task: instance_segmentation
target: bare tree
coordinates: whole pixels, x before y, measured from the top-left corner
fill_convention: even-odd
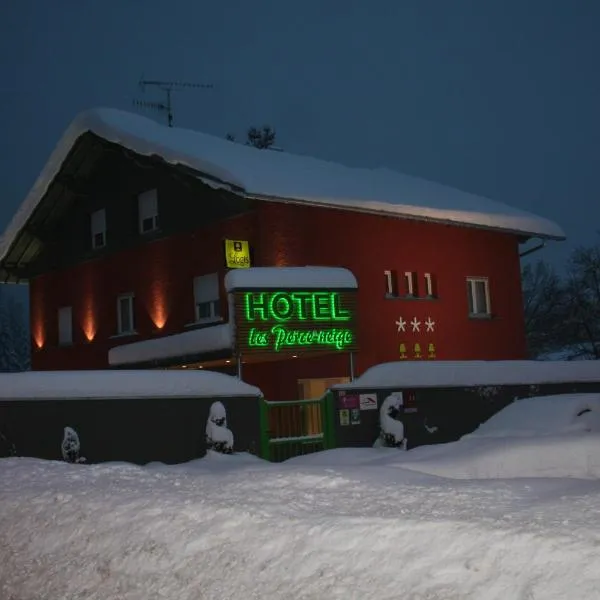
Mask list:
[[[260,149],[266,149],[272,146],[275,142],[276,132],[268,125],[263,125],[262,128],[250,127],[247,132],[247,144]]]
[[[552,267],[543,261],[527,265],[522,270],[522,284],[524,307],[524,314],[529,354],[535,358],[542,354],[562,349],[573,341],[573,337],[564,326],[565,321],[568,317],[570,308],[567,294],[563,282]]]
[[[565,327],[572,333],[574,340],[574,351],[580,357],[585,358],[600,359],[600,244],[590,247],[576,249],[570,257],[566,289],[569,305],[569,318],[565,323]]]
[[[246,135],[246,140],[245,144],[260,149],[265,149],[273,147],[276,139],[276,132],[270,125],[264,125],[259,128],[253,126],[248,129]],[[235,142],[236,138],[234,134],[230,133],[226,133],[226,139]]]

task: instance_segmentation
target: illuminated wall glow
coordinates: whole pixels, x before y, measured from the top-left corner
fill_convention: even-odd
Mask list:
[[[81,327],[84,335],[87,341],[91,342],[95,339],[98,330],[97,307],[97,301],[95,292],[96,288],[95,273],[89,268],[84,272],[83,283],[83,296],[81,318]]]
[[[150,317],[156,328],[160,330],[164,328],[168,319],[169,312],[166,286],[163,281],[162,278],[154,277],[150,286],[147,303],[147,309]]]
[[[29,284],[35,289],[29,294],[32,300],[30,312],[30,319],[31,323],[30,327],[33,344],[38,350],[43,348],[46,340],[44,305],[45,296],[43,288],[43,283],[40,279]]]

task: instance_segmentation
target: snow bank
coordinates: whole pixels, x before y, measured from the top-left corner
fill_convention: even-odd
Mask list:
[[[520,399],[509,405],[480,426],[477,430],[452,443],[415,448],[402,456],[387,455],[382,458],[384,463],[429,474],[461,479],[569,477],[585,479],[600,479],[600,394],[573,394]]]
[[[171,164],[182,164],[199,172],[205,182],[216,187],[227,185],[249,197],[278,199],[354,210],[486,227],[564,240],[564,234],[560,227],[551,221],[485,198],[386,169],[367,169],[353,168],[317,159],[280,152],[268,152],[190,130],[165,127],[145,117],[113,109],[99,108],[82,113],[76,117],[62,137],[39,177],[0,241],[0,260],[4,257],[17,234],[24,226],[78,138],[88,131],[142,155],[158,155]]]
[[[219,473],[215,463],[235,464],[236,455],[194,466],[194,471],[137,468],[130,465],[71,465],[27,459],[0,460],[0,594],[6,598],[78,598],[86,600],[232,599],[358,599],[499,600],[526,598],[596,600],[600,586],[599,487],[571,481],[485,482],[448,481],[387,467],[360,469],[355,466],[332,468],[273,465],[269,468],[252,467],[248,461]]]
[[[200,397],[261,396],[260,390],[232,376],[204,370],[185,371],[177,370],[103,370],[101,371],[47,371],[0,374],[0,400],[45,399],[130,398]]]
[[[149,362],[160,359],[188,356],[223,350],[232,350],[233,342],[231,327],[229,323],[221,324],[154,339],[120,345],[110,349],[108,355],[109,364],[114,366],[131,364],[143,362]]]
[[[574,382],[600,382],[600,361],[533,361],[432,361],[428,362],[402,361],[379,364],[369,369],[351,383],[334,385],[332,389],[381,389],[399,387],[461,387],[499,385],[533,385],[547,383]]]
[[[520,399],[507,406],[487,421],[480,425],[476,431],[462,438],[534,437],[545,435],[557,436],[564,433],[583,432],[588,431],[600,434],[600,394],[561,394]]]
[[[291,289],[298,288],[353,289],[358,287],[357,280],[350,270],[343,268],[307,266],[305,267],[260,267],[230,270],[225,277],[225,287],[228,292],[237,289],[250,288],[276,288]]]
[[[525,478],[559,478],[600,479],[600,435],[589,435],[584,436],[570,434],[535,438],[469,438],[447,444],[416,448],[406,453],[406,459],[399,457],[392,460],[395,466],[441,477],[457,479],[502,479]],[[387,464],[391,467],[392,459]]]

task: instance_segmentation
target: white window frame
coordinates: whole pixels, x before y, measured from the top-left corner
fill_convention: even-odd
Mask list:
[[[73,314],[71,306],[59,307],[57,316],[58,318],[58,342],[60,346],[67,346],[73,344]]]
[[[158,198],[157,189],[151,189],[138,195],[138,212],[139,230],[140,234],[147,234],[155,231],[159,229],[158,222],[159,217],[158,208]],[[144,228],[145,222],[149,222],[149,228]]]
[[[194,303],[194,313],[195,323],[208,323],[222,320],[220,313],[220,304],[219,281],[218,273],[212,273],[195,277],[193,281]],[[201,307],[208,308],[208,316],[200,316]]]
[[[117,301],[117,331],[118,335],[125,335],[135,333],[135,318],[134,301],[135,297],[133,293],[126,293],[118,296]],[[130,328],[126,329],[124,328],[123,317],[121,310],[121,304],[123,300],[128,300],[128,305]]]
[[[93,249],[98,249],[106,246],[106,210],[103,208],[91,213],[90,218],[91,244]],[[101,243],[98,243],[96,239],[98,235],[102,235]]]
[[[469,317],[487,317],[491,316],[491,305],[490,296],[489,279],[486,277],[467,277],[467,289],[468,299],[470,298],[473,311],[469,310]],[[484,283],[485,299],[486,305],[482,311],[477,304],[476,283]]]

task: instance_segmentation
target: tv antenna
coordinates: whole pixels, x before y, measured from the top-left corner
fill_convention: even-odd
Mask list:
[[[152,109],[161,112],[166,112],[167,116],[167,123],[169,127],[173,127],[173,111],[171,93],[175,91],[191,88],[198,88],[209,89],[213,88],[213,84],[168,81],[152,80],[147,80],[142,77],[138,83],[142,92],[145,92],[146,86],[153,86],[167,94],[164,102],[140,100],[133,100],[135,106]]]

